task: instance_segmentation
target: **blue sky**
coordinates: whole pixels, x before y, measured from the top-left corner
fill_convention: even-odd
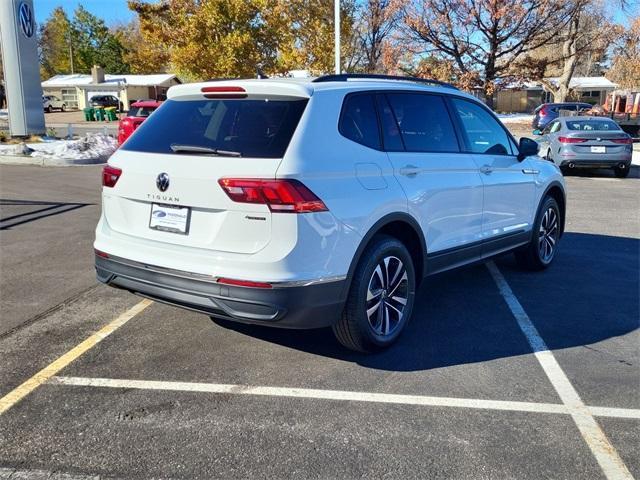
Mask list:
[[[68,14],[72,14],[73,10],[81,3],[87,10],[106,21],[107,25],[111,25],[120,22],[126,22],[133,18],[133,13],[128,9],[126,0],[34,0],[34,7],[37,20],[40,24],[44,22],[54,8],[61,5],[64,7]],[[619,10],[614,13],[614,20],[619,23],[625,24],[629,22],[624,14]],[[631,2],[634,7],[638,5],[635,0]]]
[[[100,18],[104,19],[108,25],[120,22],[126,22],[133,18],[133,13],[128,9],[126,0],[33,0],[36,18],[38,23],[42,24],[57,6],[63,6],[68,15],[71,15],[78,5],[82,4],[87,10]]]

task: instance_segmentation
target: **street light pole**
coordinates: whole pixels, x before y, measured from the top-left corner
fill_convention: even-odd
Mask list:
[[[340,49],[340,0],[334,0],[334,30],[335,68],[335,74],[341,74]]]

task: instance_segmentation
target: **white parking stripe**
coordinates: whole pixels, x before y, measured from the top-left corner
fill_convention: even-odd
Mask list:
[[[300,388],[274,387],[204,383],[93,378],[57,376],[50,379],[48,383],[76,386],[173,391],[208,393],[223,393],[227,394],[301,398],[310,399],[383,403],[423,406],[448,407],[539,413],[562,414],[572,414],[565,405],[559,404],[460,398],[425,396],[420,395],[390,394],[350,391],[327,390]],[[640,418],[640,410],[597,408],[591,409],[605,416],[628,418]]]
[[[586,406],[538,332],[509,286],[505,278],[493,262],[488,262],[487,267],[507,304],[532,348],[537,359],[562,401],[567,407],[580,432],[608,479],[633,479],[632,475],[596,421],[593,416],[594,409],[590,409]]]

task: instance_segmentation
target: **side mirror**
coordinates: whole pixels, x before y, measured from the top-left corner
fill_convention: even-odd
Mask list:
[[[533,130],[532,134],[538,136],[542,135],[542,131],[538,129],[534,130]]]
[[[539,145],[536,141],[526,137],[521,137],[519,144],[519,149],[518,160],[521,161],[525,159],[526,157],[531,156],[537,155],[539,149]]]

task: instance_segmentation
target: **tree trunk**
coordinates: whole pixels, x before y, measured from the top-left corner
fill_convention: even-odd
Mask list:
[[[577,38],[579,31],[580,12],[577,12],[571,21],[569,26],[569,30],[567,38],[563,43],[563,54],[564,62],[562,75],[558,79],[557,89],[552,91],[554,98],[554,102],[559,103],[566,101],[570,91],[569,85],[575,71],[577,60]]]

